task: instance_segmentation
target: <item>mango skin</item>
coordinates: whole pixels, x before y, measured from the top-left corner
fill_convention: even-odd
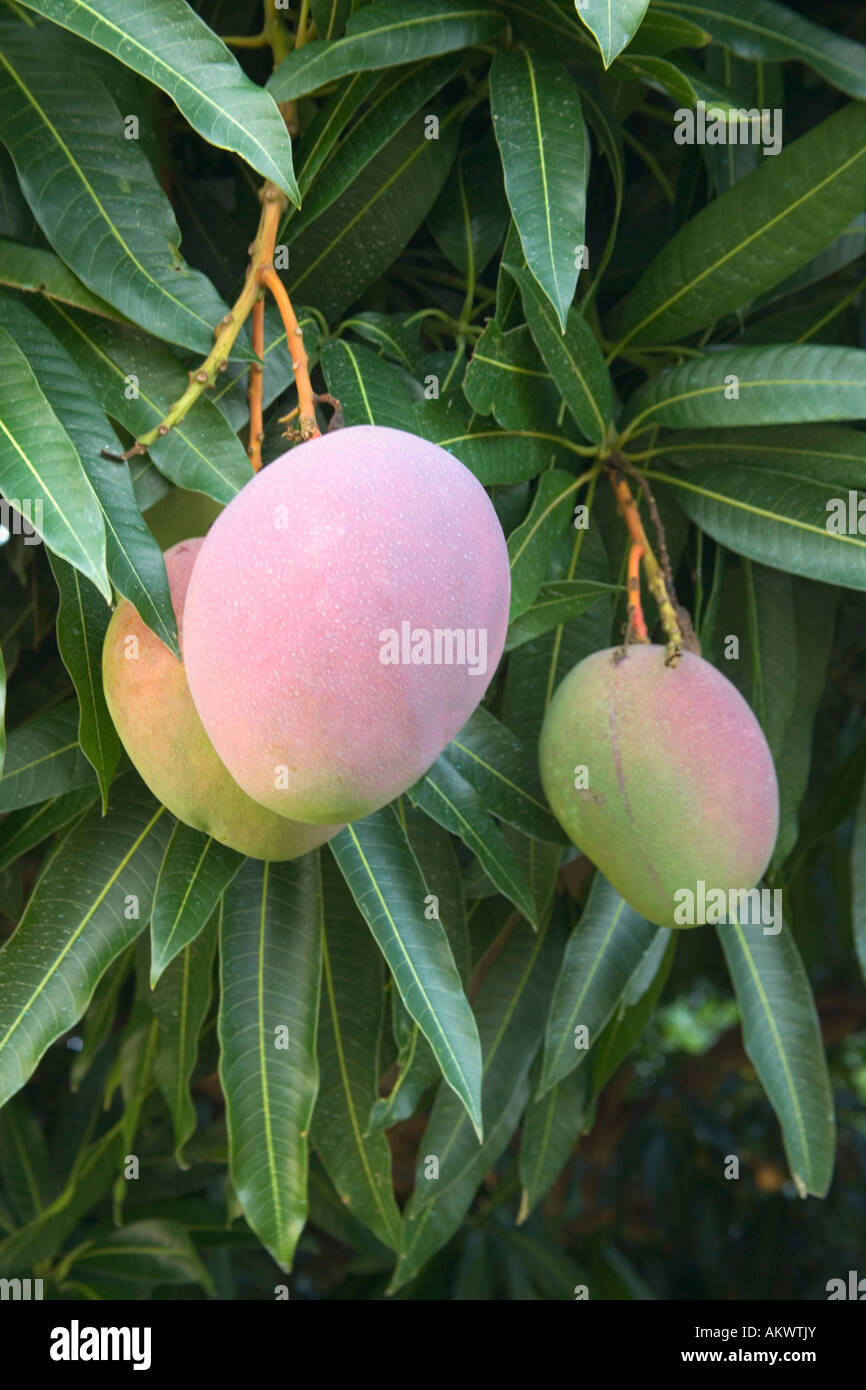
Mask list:
[[[217,518],[202,547],[187,598],[185,656],[192,695],[208,735],[232,775],[250,796],[277,813],[308,822],[356,820],[390,802],[422,776],[478,705],[502,655],[508,619],[511,576],[506,541],[492,504],[477,479],[452,454],[418,437],[384,427],[349,427],[299,445],[259,472]],[[401,632],[404,620],[417,629],[485,629],[488,637],[485,674],[471,675],[469,664],[382,664],[383,632]]]
[[[213,522],[223,509],[223,505],[204,494],[175,487],[143,513],[143,518],[163,551],[191,537],[203,537]]]
[[[542,782],[552,810],[565,831],[636,911],[661,927],[693,925],[675,921],[675,891],[688,889],[696,895],[701,881],[710,889],[751,889],[759,883],[772,854],[778,830],[779,808],[777,779],[771,755],[757,718],[735,687],[709,663],[686,651],[675,669],[666,667],[663,646],[631,645],[625,658],[616,663],[614,649],[598,652],[578,664],[560,684],[547,711],[540,736],[539,753]],[[588,788],[575,789],[575,767],[588,769]]]
[[[109,711],[127,753],[150,790],[180,820],[245,855],[275,861],[294,859],[321,845],[342,827],[301,825],[275,815],[251,800],[235,783],[208,740],[189,692],[184,666],[143,622],[132,604],[123,599],[109,622],[103,649],[103,683]],[[203,539],[198,538],[173,546],[164,556],[183,654],[184,603],[189,579]],[[130,637],[138,639],[138,659],[126,658]]]

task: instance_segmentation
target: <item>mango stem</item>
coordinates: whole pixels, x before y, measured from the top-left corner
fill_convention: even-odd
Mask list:
[[[675,605],[668,589],[664,574],[651,547],[639,515],[637,505],[623,473],[622,461],[614,454],[607,463],[608,476],[622,516],[631,537],[633,546],[629,559],[629,577],[631,581],[635,547],[639,547],[642,553],[638,558],[643,564],[649,588],[657,604],[662,625],[667,637],[666,665],[676,667],[683,652],[684,639]],[[629,593],[630,613],[632,606],[631,587]]]
[[[308,361],[303,341],[303,333],[298,324],[289,296],[272,265],[264,265],[258,271],[260,283],[271,291],[281,315],[286,332],[287,344],[298,394],[299,410],[299,437],[304,440],[320,436],[315,414],[315,400],[310,379]]]

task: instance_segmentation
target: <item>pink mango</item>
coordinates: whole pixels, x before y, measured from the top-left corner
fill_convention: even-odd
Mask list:
[[[774,763],[759,723],[739,691],[711,664],[686,651],[675,668],[666,667],[663,646],[631,645],[621,661],[613,649],[597,652],[574,667],[555,692],[541,730],[539,753],[542,781],[553,812],[574,843],[598,866],[623,898],[649,921],[668,927],[699,924],[687,919],[688,891],[698,912],[702,893],[746,891],[757,885],[771,857],[778,830],[779,802]]]
[[[208,739],[191,698],[184,666],[143,622],[131,603],[122,599],[108,625],[103,650],[103,682],[109,710],[126,751],[151,792],[180,820],[249,857],[278,861],[294,859],[323,843],[341,827],[300,825],[272,813],[248,797],[233,780]],[[195,539],[174,545],[164,556],[183,654],[186,590],[203,539]]]
[[[212,743],[237,782],[258,802],[280,814],[311,823],[362,818],[407,789],[428,769],[482,699],[503,651],[510,601],[510,570],[506,543],[494,508],[479,481],[446,450],[400,430],[366,426],[347,428],[299,445],[262,470],[214,521],[196,564],[187,599],[185,658],[192,697]]]

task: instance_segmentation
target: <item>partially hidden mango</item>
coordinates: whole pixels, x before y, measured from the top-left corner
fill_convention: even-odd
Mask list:
[[[109,623],[103,649],[103,683],[109,710],[126,751],[148,788],[178,819],[249,857],[278,861],[293,859],[319,846],[341,827],[334,825],[301,825],[276,815],[250,799],[234,781],[208,739],[190,695],[184,666],[143,622],[132,604],[122,599]],[[164,556],[183,654],[184,607],[188,583],[203,539],[197,538],[174,545]]]

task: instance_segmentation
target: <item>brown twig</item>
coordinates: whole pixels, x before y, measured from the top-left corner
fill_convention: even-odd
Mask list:
[[[127,460],[132,456],[145,453],[157,438],[164,436],[184,419],[187,412],[204,391],[214,385],[218,372],[226,369],[231,348],[261,293],[260,271],[263,265],[272,265],[276,237],[281,217],[287,203],[285,196],[274,184],[266,183],[261,192],[263,207],[256,238],[250,248],[251,258],[244,285],[233,307],[216,326],[214,348],[198,369],[189,374],[189,385],[160,423],[139,437],[120,458]]]
[[[254,473],[258,472],[262,467],[261,447],[264,436],[263,423],[263,368],[264,348],[265,302],[263,294],[253,305],[251,322],[253,350],[262,362],[251,364],[250,370],[248,394],[249,406],[249,438],[248,453]]]

